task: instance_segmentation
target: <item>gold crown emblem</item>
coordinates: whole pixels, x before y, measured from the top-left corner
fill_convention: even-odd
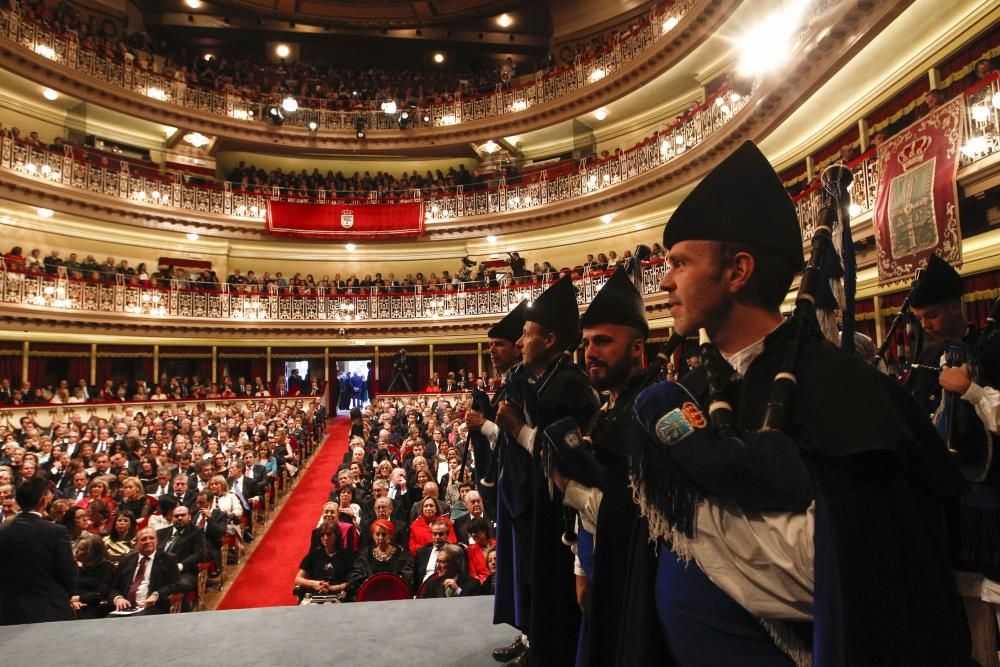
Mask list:
[[[931,137],[924,135],[904,145],[898,153],[897,159],[905,171],[906,171],[922,163],[926,152],[930,147],[932,141]]]

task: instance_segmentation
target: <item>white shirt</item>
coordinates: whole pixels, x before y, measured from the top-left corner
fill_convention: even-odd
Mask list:
[[[435,573],[437,558],[440,550],[432,547],[432,550],[428,559],[427,568],[421,581],[425,581],[428,579]]]
[[[146,565],[143,578],[136,592],[136,606],[141,608],[153,591],[149,591],[150,578],[155,556],[155,552],[147,558]],[[140,555],[136,567],[128,581],[131,584],[142,562],[143,556]]]

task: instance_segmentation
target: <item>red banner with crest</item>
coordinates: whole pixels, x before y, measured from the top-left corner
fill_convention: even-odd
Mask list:
[[[877,253],[878,280],[880,285],[912,278],[917,268],[924,266],[929,255],[937,254],[954,266],[962,264],[961,232],[959,221],[959,204],[956,178],[962,134],[964,105],[963,98],[958,96],[896,134],[879,146],[877,159],[880,176],[873,219]]]
[[[267,205],[266,222],[268,233],[275,235],[332,240],[350,240],[399,238],[420,236],[424,229],[424,205],[420,202],[348,205],[344,204],[313,204],[270,201]]]

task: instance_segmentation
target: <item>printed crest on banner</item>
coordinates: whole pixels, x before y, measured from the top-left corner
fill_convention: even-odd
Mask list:
[[[349,209],[341,211],[340,218],[340,222],[341,226],[345,229],[349,229],[353,227],[355,220],[353,211]]]

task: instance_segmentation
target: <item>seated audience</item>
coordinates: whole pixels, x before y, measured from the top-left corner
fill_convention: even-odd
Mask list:
[[[70,603],[76,614],[76,619],[87,619],[102,618],[111,610],[108,598],[114,573],[114,565],[106,558],[104,542],[95,535],[83,535],[75,543],[74,552],[78,567],[76,581]]]
[[[437,555],[435,573],[423,585],[418,597],[425,598],[467,597],[478,595],[480,591],[481,586],[478,580],[471,577],[463,571],[464,562],[462,549],[454,544],[445,544]]]
[[[353,554],[343,548],[342,536],[339,525],[335,522],[325,522],[320,528],[321,547],[311,550],[302,560],[294,582],[299,592],[300,599],[303,594],[345,597],[353,565]]]
[[[372,524],[370,530],[371,539],[370,546],[360,552],[354,563],[351,575],[351,597],[355,594],[365,580],[377,573],[390,573],[402,577],[409,585],[413,578],[413,559],[405,549],[394,543],[395,528],[391,521],[384,519],[376,519]]]
[[[169,596],[175,592],[177,583],[178,571],[176,559],[159,548],[156,531],[147,527],[138,531],[136,550],[120,561],[113,579],[109,596],[114,612],[134,612],[138,615],[160,614],[169,612],[170,606]]]

